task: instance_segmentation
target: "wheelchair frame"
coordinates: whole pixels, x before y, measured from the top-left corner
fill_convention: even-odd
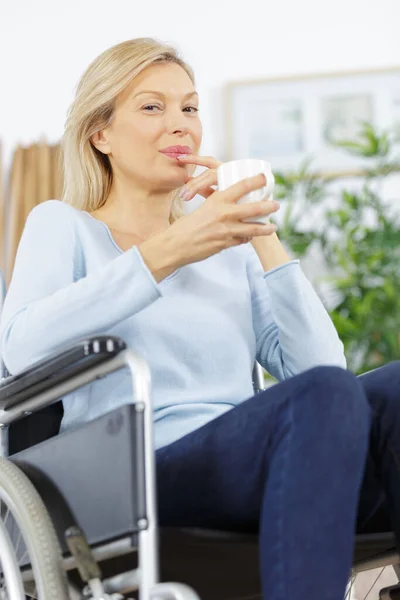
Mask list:
[[[141,492],[144,504],[145,517],[138,520],[138,568],[130,572],[119,576],[119,584],[128,583],[127,577],[122,581],[120,576],[128,576],[132,591],[138,589],[140,599],[165,598],[179,600],[197,600],[198,596],[188,587],[175,583],[159,584],[159,553],[156,496],[155,459],[153,440],[153,424],[151,394],[151,376],[148,364],[131,349],[123,349],[97,365],[90,366],[78,374],[72,376],[67,380],[57,384],[42,392],[34,395],[30,398],[4,408],[0,407],[0,456],[5,458],[9,457],[8,446],[8,428],[10,424],[34,412],[51,405],[69,393],[100,378],[124,368],[129,369],[131,378],[135,411],[142,414],[143,430],[143,456],[136,457],[138,471],[142,472],[142,480],[144,488]],[[97,561],[122,555],[134,549],[129,541],[122,539],[99,547],[92,552]],[[5,280],[0,270],[0,314],[5,295]],[[7,380],[7,373],[0,355],[0,383]],[[73,556],[62,561],[67,571],[75,566]],[[100,350],[98,339],[93,337],[89,341],[95,352]],[[118,591],[111,580],[117,582],[115,578],[111,578],[107,585],[109,593]],[[110,352],[114,351],[112,337],[107,342]]]
[[[158,581],[159,566],[158,562],[157,521],[155,490],[155,468],[153,440],[152,413],[150,395],[150,374],[147,364],[131,350],[124,350],[109,361],[98,366],[92,367],[86,372],[72,378],[68,381],[60,384],[49,390],[6,410],[0,408],[0,443],[2,456],[8,457],[7,428],[10,423],[28,414],[51,404],[72,391],[97,379],[125,367],[130,370],[135,397],[135,409],[144,414],[144,493],[146,518],[138,523],[139,531],[138,537],[139,579],[139,585],[141,597],[150,598],[152,589]],[[111,547],[108,552],[102,554],[107,554],[111,551]]]

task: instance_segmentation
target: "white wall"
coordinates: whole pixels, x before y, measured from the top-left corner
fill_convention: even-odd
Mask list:
[[[62,133],[65,114],[80,74],[94,57],[106,48],[122,40],[139,36],[152,36],[175,43],[196,70],[205,132],[203,151],[224,159],[224,115],[223,86],[229,80],[277,75],[320,72],[385,66],[400,65],[400,39],[398,25],[400,18],[400,0],[394,0],[277,0],[184,0],[79,0],[0,0],[0,139],[5,145],[7,157],[16,142],[28,143],[43,134],[56,141]]]

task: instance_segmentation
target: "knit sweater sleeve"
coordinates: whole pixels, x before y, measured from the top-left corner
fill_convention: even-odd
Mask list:
[[[27,220],[18,249],[11,283],[6,298],[2,314],[0,330],[1,354],[10,373],[17,373],[65,346],[85,337],[105,332],[121,321],[145,308],[157,300],[162,294],[161,289],[144,263],[138,249],[134,247],[116,258],[99,270],[83,277],[80,268],[82,250],[76,231],[76,216],[72,208],[58,201],[49,201],[40,205],[33,210]]]
[[[346,367],[343,345],[329,315],[310,282],[304,274],[298,261],[293,261],[264,273],[257,255],[254,250],[249,256],[247,266],[252,298],[253,325],[255,330],[257,359],[264,368],[280,381],[313,367],[323,365]]]

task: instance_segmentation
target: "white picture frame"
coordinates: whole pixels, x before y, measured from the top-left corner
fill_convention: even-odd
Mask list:
[[[296,170],[305,159],[312,158],[313,170],[327,172],[345,172],[364,167],[360,158],[349,155],[331,144],[331,140],[355,139],[362,120],[369,121],[380,130],[392,130],[396,126],[400,132],[400,66],[377,70],[277,78],[252,81],[229,82],[226,89],[227,111],[227,160],[243,158],[263,158],[271,163],[274,170]]]

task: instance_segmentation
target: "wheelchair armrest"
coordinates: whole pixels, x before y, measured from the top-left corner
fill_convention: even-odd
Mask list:
[[[119,338],[111,336],[99,336],[86,339],[68,348],[62,352],[38,363],[18,375],[7,377],[0,384],[0,409],[5,411],[33,397],[48,391],[68,380],[112,359],[118,354],[126,349],[126,344]]]

